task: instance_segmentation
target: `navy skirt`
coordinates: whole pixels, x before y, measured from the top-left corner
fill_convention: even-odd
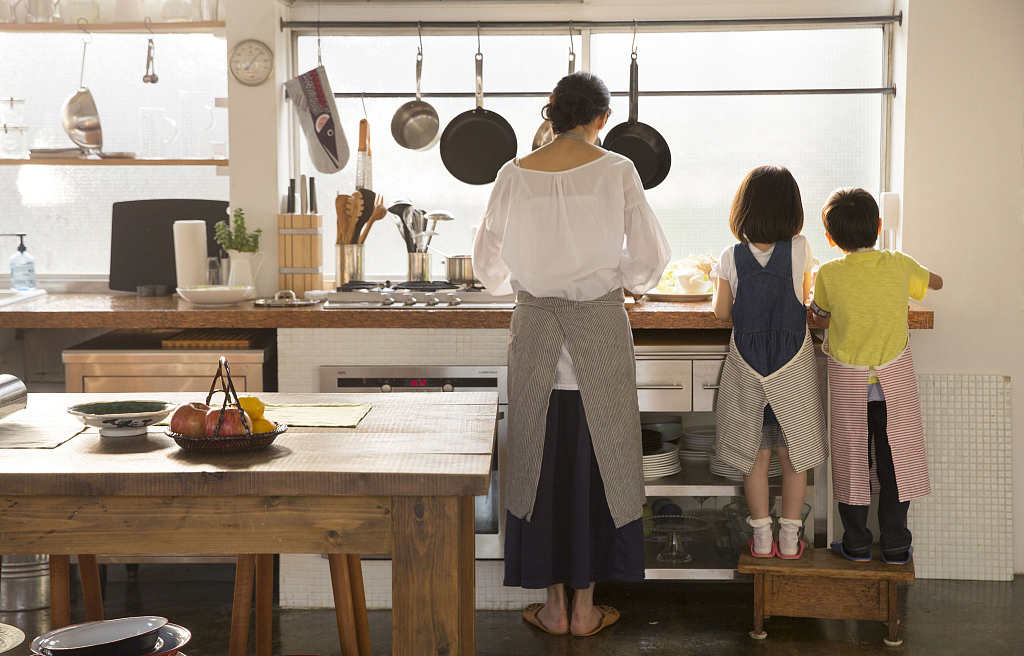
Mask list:
[[[610,580],[640,581],[644,580],[644,545],[641,518],[616,529],[608,507],[603,483],[593,449],[579,390],[553,390],[549,401],[543,458],[536,499],[530,522],[520,519],[507,512],[505,542],[505,586],[539,589],[560,583],[574,589],[586,589],[594,582]]]

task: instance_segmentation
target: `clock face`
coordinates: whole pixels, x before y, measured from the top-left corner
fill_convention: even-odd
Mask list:
[[[244,40],[235,45],[231,52],[228,63],[230,72],[241,83],[250,86],[256,86],[265,82],[273,72],[274,62],[274,56],[269,46],[257,40]]]

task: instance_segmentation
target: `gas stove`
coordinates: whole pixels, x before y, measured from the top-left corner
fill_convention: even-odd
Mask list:
[[[495,296],[485,289],[473,287],[456,287],[447,283],[400,283],[395,285],[377,285],[370,289],[329,292],[323,309],[415,309],[426,310],[466,308],[475,309],[513,309],[515,305],[515,295]],[[404,288],[413,285],[413,289]]]

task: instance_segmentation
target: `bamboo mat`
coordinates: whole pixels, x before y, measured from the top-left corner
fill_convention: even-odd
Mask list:
[[[50,449],[55,448],[82,432],[87,428],[74,417],[63,412],[54,413],[52,409],[34,410],[30,395],[28,407],[13,413],[0,420],[0,449]]]

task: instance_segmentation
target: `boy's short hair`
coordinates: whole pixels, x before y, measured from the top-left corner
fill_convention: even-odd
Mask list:
[[[863,188],[842,188],[834,191],[829,197],[822,209],[822,221],[825,229],[836,245],[844,251],[849,252],[859,249],[872,247],[877,242],[879,223],[879,208],[873,196]]]
[[[796,181],[788,169],[781,166],[761,166],[751,171],[743,180],[735,195],[730,214],[730,229],[740,242],[769,243],[791,239],[800,233],[803,227],[804,215],[800,191]]]

